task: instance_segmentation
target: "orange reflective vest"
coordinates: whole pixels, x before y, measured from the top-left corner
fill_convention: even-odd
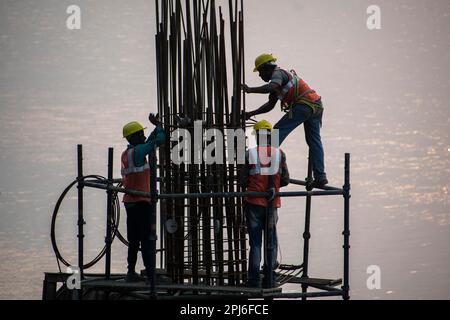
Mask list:
[[[121,165],[122,183],[124,188],[134,190],[150,193],[150,166],[145,158],[145,165],[137,167],[134,162],[135,154],[135,148],[129,148],[122,153],[121,160]],[[140,201],[150,202],[150,198],[124,194],[123,202],[127,203],[136,202],[142,202]]]
[[[321,96],[318,95],[315,90],[311,89],[311,87],[292,70],[289,72],[283,69],[277,68],[288,76],[289,80],[278,92],[278,98],[281,102],[281,106],[283,111],[289,111],[290,107],[294,104],[300,100],[305,100],[313,103],[321,99]]]
[[[247,192],[267,192],[269,188],[269,176],[274,175],[274,185],[276,192],[279,192],[282,166],[282,157],[280,149],[271,146],[263,147],[258,146],[257,148],[253,148],[249,150],[249,160],[250,168],[247,188]],[[255,205],[259,205],[265,207],[269,206],[266,198],[245,197],[244,201]],[[274,204],[275,208],[281,208],[281,201],[279,197],[274,198]]]

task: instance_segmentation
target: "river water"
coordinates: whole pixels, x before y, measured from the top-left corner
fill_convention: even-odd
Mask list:
[[[445,0],[428,1],[422,0],[376,1],[381,10],[381,30],[368,30],[366,9],[373,2],[364,0],[316,1],[281,0],[275,6],[273,1],[245,1],[247,82],[251,85],[261,84],[259,78],[251,72],[254,57],[263,52],[273,52],[282,67],[293,68],[322,95],[326,110],[322,135],[326,156],[327,171],[331,185],[342,186],[344,153],[352,153],[351,244],[351,296],[355,299],[450,299],[450,196],[450,143],[449,139],[450,109],[450,37],[450,3]],[[53,208],[60,193],[76,177],[76,144],[84,144],[85,173],[106,175],[107,147],[115,147],[115,164],[124,145],[121,135],[122,124],[132,120],[145,122],[148,112],[156,110],[156,92],[153,1],[139,0],[128,1],[0,0],[0,299],[40,299],[44,271],[58,271],[50,242],[50,221]],[[310,277],[336,278],[342,276],[342,222],[343,200],[338,198],[316,198],[313,203]],[[301,263],[304,199],[285,199],[280,213],[279,230],[281,261],[287,263]],[[86,259],[93,258],[102,246],[104,232],[105,192],[94,191],[86,195]],[[76,263],[76,195],[73,191],[62,205],[57,232],[64,256]],[[301,180],[305,177],[307,150],[302,129],[298,128],[283,145],[292,176]],[[66,8],[72,4],[80,5],[82,15],[81,30],[68,30]],[[113,272],[125,272],[126,251],[118,242],[113,245]],[[381,289],[370,290],[367,285],[368,267],[376,265],[381,271]],[[247,104],[251,110],[264,102],[263,96],[249,96]],[[276,110],[263,117],[275,122],[282,114]],[[101,271],[103,265],[97,265],[93,271]],[[121,175],[116,164],[115,176]]]

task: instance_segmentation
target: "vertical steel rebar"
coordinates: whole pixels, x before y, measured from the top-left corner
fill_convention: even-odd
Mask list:
[[[241,11],[238,11],[238,0],[229,1],[230,8],[231,58],[233,73],[232,83],[233,93],[231,111],[228,104],[227,53],[225,42],[225,23],[220,6],[218,19],[216,15],[216,0],[203,1],[159,0],[156,4],[157,16],[156,55],[157,59],[158,107],[166,132],[180,128],[186,129],[193,136],[194,132],[192,122],[181,125],[177,118],[203,121],[202,137],[205,129],[219,129],[223,137],[223,141],[215,140],[211,144],[224,143],[224,149],[227,143],[225,126],[236,129],[245,125],[240,116],[242,110],[240,85],[243,77],[243,4],[241,0]],[[161,203],[161,224],[170,219],[177,221],[178,229],[173,233],[167,233],[166,229],[160,228],[166,237],[161,242],[168,274],[178,283],[182,283],[185,279],[192,283],[199,283],[202,277],[207,283],[234,284],[245,278],[241,275],[246,269],[246,252],[245,235],[241,227],[243,216],[240,199],[169,199]],[[170,159],[169,146],[163,158],[160,156],[161,188],[165,193],[206,192],[233,192],[240,189],[236,186],[236,162],[232,160],[227,162],[224,155],[224,163],[211,165],[204,162],[174,165]],[[197,156],[199,146],[190,145],[191,156]],[[204,142],[193,141],[199,143],[203,152]]]
[[[344,273],[343,286],[342,288],[344,292],[343,296],[344,300],[350,300],[349,291],[350,290],[349,283],[349,266],[350,234],[350,187],[351,189],[350,180],[350,154],[346,152],[345,157],[345,163],[344,184],[343,188],[344,192],[344,229],[343,233],[344,237],[344,246],[343,244],[344,252]]]

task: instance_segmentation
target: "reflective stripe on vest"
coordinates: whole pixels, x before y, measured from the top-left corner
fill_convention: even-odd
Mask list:
[[[132,173],[140,173],[150,169],[150,165],[146,162],[143,166],[135,166],[134,163],[134,154],[135,148],[131,148],[126,151],[127,153],[127,163],[128,167],[124,167],[124,163],[122,162],[121,174],[124,176],[128,175]]]
[[[135,148],[131,148],[126,150],[122,153],[121,162],[122,169],[121,172],[123,177],[122,182],[125,189],[140,191],[147,193],[150,193],[150,167],[146,159],[144,165],[140,166],[135,166],[134,155],[135,157]],[[137,196],[129,194],[124,194],[123,198],[123,202],[128,203],[139,202],[143,201],[146,202],[150,202],[150,198],[142,196]]]
[[[272,147],[271,151],[270,160],[263,164],[264,165],[271,163],[269,167],[261,166],[260,156],[259,155],[258,148],[253,148],[249,150],[249,163],[252,167],[249,172],[249,176],[260,175],[274,175],[281,172],[281,153],[279,149]],[[265,153],[267,158],[267,148],[260,150]],[[275,156],[273,155],[273,151],[275,151]]]
[[[266,192],[270,186],[274,188],[276,192],[279,192],[281,183],[282,159],[282,153],[280,149],[273,147],[268,146],[264,147],[261,147],[250,149],[249,154],[250,167],[247,188],[246,187],[247,192]],[[266,207],[269,205],[269,201],[264,197],[245,197],[244,201],[251,204]],[[281,201],[280,197],[275,197],[273,204],[275,208],[279,208],[281,205]],[[269,185],[270,181],[269,177],[273,177],[273,185]],[[270,158],[268,155],[270,151]]]
[[[281,89],[278,94],[278,98],[281,102],[281,107],[283,111],[289,111],[290,107],[299,100],[312,93],[316,93],[316,91],[312,89],[296,74],[294,70],[292,70],[289,72],[283,69],[279,68],[277,70],[284,72],[288,77],[288,82]],[[300,89],[303,86],[308,89],[300,93]]]

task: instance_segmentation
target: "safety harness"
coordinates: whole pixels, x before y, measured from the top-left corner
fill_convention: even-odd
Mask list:
[[[281,102],[281,110],[286,113],[289,113],[289,117],[292,118],[293,116],[293,109],[292,107],[296,104],[304,104],[309,106],[313,110],[313,115],[317,114],[323,110],[322,102],[314,102],[304,98],[311,93],[315,93],[316,91],[312,89],[307,90],[304,92],[300,93],[300,87],[299,83],[301,79],[294,70],[287,71],[282,69],[279,69],[287,74],[289,80],[281,89],[278,95],[278,98]],[[286,97],[293,89],[292,97],[286,102]]]

